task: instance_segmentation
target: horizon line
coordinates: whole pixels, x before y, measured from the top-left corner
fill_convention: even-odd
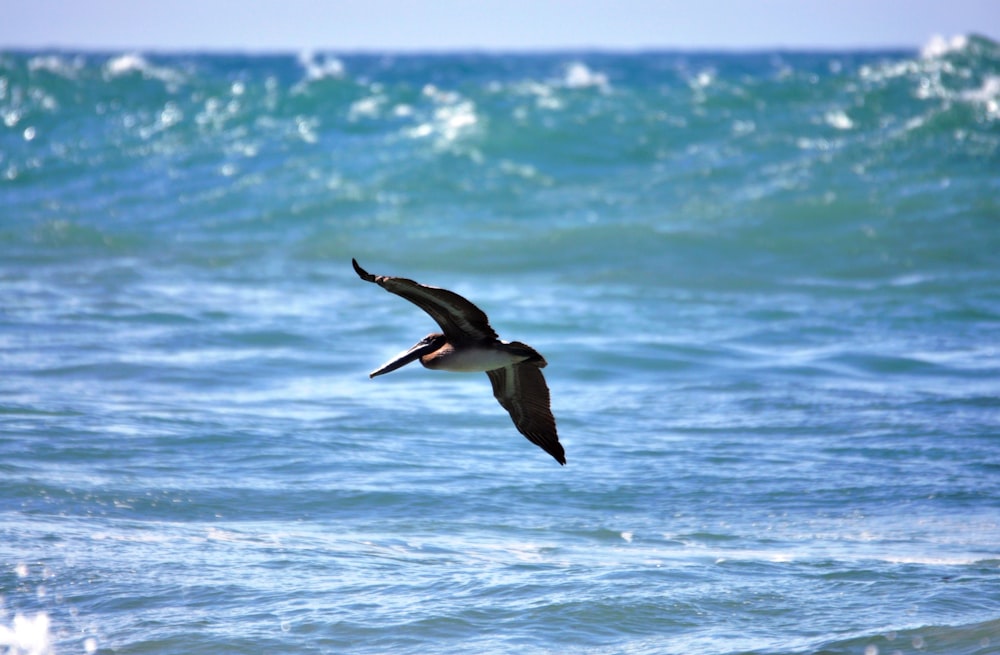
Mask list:
[[[56,52],[61,53],[104,55],[123,54],[196,55],[285,55],[320,54],[372,56],[400,55],[435,56],[470,54],[489,55],[547,55],[588,53],[593,54],[648,54],[659,53],[682,54],[758,54],[779,52],[805,54],[904,52],[919,51],[925,47],[926,43],[920,45],[906,44],[842,45],[836,44],[798,45],[637,45],[633,46],[615,45],[493,46],[394,46],[390,47],[370,46],[348,47],[318,46],[246,46],[114,45],[71,45],[61,44],[0,46],[0,53]]]

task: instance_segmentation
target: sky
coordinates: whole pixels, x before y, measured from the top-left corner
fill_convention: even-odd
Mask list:
[[[920,48],[936,36],[948,37],[978,33],[1000,41],[1000,0],[325,0],[4,0],[0,30],[0,50],[57,48],[74,50],[131,51],[404,51],[605,49],[612,50],[657,49],[787,49]]]

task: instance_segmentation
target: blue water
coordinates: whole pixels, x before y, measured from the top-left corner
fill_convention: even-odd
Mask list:
[[[0,651],[25,653],[517,653],[981,655],[1000,652],[1000,45],[969,36],[918,51],[744,54],[610,53],[253,56],[5,52],[0,63]],[[502,338],[525,341],[541,352],[568,465],[563,467],[517,433],[482,374],[441,374],[413,365],[371,381],[368,372],[436,327],[418,308],[356,278],[351,256],[371,271],[456,290],[484,308]]]

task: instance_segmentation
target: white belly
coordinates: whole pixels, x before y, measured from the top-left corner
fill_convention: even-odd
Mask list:
[[[500,368],[523,361],[525,357],[489,348],[464,348],[456,351],[450,345],[446,345],[431,355],[426,357],[421,360],[424,366],[431,369],[458,372],[481,372]]]

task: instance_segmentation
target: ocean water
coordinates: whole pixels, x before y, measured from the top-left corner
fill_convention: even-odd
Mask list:
[[[0,649],[10,654],[507,653],[982,655],[1000,652],[1000,45],[972,36],[931,42],[921,51],[794,53],[602,53],[270,56],[132,53],[6,52],[0,55]],[[462,293],[485,310],[502,338],[521,340],[541,351],[568,466],[562,467],[516,432],[482,374],[441,374],[413,365],[371,381],[368,372],[436,327],[418,308],[356,278],[351,257],[376,274],[399,275]]]

